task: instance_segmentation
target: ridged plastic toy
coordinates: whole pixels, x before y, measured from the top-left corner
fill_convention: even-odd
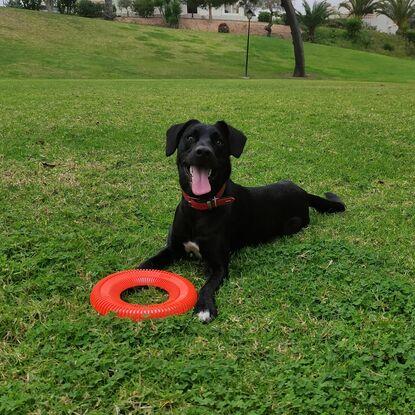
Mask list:
[[[91,293],[90,298],[91,305],[97,310],[99,314],[104,315],[110,312],[115,312],[119,318],[129,318],[136,321],[146,319],[163,318],[172,315],[182,314],[193,308],[197,300],[197,293],[192,283],[181,276],[170,272],[155,270],[125,270],[109,275],[98,282],[94,287]],[[121,299],[122,292],[126,290],[138,286],[153,286],[166,290],[169,296],[168,300],[162,303],[145,305],[127,303]]]

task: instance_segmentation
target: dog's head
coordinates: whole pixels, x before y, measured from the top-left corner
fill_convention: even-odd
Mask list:
[[[168,129],[166,139],[166,155],[170,156],[177,150],[177,164],[179,172],[179,179],[182,189],[187,193],[196,196],[203,196],[210,197],[217,193],[230,176],[231,170],[230,156],[239,157],[242,153],[247,137],[240,131],[230,126],[224,121],[219,121],[213,125],[202,124],[197,120],[190,120],[184,123],[173,125]]]

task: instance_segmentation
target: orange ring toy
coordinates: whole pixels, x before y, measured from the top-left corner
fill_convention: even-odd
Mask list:
[[[162,318],[172,315],[182,314],[193,308],[197,300],[197,293],[192,283],[181,276],[170,272],[155,270],[125,270],[109,275],[98,282],[94,287],[91,293],[90,298],[91,305],[97,310],[99,314],[104,315],[110,312],[115,312],[119,318],[129,318],[136,321],[145,319]],[[127,303],[121,299],[122,292],[126,290],[138,286],[153,286],[167,291],[169,296],[168,300],[162,303],[145,305]]]

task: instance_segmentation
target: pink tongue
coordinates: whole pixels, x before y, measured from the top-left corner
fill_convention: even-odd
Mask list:
[[[192,177],[191,182],[192,192],[196,195],[201,195],[211,192],[211,187],[209,181],[209,171],[210,170],[194,166],[191,166],[191,175]]]

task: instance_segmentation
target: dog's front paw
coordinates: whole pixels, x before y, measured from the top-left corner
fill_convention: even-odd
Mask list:
[[[194,314],[196,314],[199,320],[204,323],[208,323],[212,321],[217,315],[218,314],[217,309],[212,299],[209,299],[199,298],[194,309]]]

